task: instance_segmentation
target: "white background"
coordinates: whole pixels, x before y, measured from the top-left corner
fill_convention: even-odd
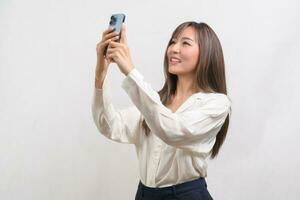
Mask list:
[[[254,199],[291,200],[300,199],[299,183],[300,179],[300,130],[299,126],[300,78],[300,24],[299,3],[295,1],[240,1],[236,0],[218,1],[142,1],[30,0],[24,1],[0,0],[0,199],[7,200],[25,199],[30,200],[97,200],[134,199],[139,179],[137,161],[134,146],[109,141],[97,131],[92,119],[91,102],[93,92],[96,57],[95,48],[108,24],[111,13],[126,13],[126,25],[129,45],[135,65],[149,83],[158,91],[163,85],[163,58],[168,39],[176,26],[185,21],[191,20],[208,23],[217,34],[221,42],[225,56],[228,94],[233,101],[232,108],[232,116],[228,135],[219,155],[215,160],[209,160],[207,182],[210,193],[216,200],[250,200]],[[109,75],[113,88],[112,96],[115,107],[120,108],[133,105],[120,84],[124,77],[116,65],[111,65]]]

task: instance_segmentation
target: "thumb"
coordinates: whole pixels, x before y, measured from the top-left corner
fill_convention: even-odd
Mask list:
[[[121,32],[120,44],[121,43],[128,45],[127,44],[127,40],[126,29],[124,23],[122,23]]]

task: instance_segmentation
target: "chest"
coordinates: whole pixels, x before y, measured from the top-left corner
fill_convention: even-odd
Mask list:
[[[173,100],[171,101],[170,101],[169,105],[168,103],[166,107],[170,109],[173,113],[177,111],[176,110],[186,101],[184,100],[179,100],[181,101],[177,100],[178,101]]]

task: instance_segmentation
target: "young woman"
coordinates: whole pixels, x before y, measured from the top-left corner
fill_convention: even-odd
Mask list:
[[[178,199],[186,200],[199,199],[212,199],[206,185],[207,167],[206,160],[209,156],[213,159],[217,154],[225,139],[229,123],[229,115],[231,111],[231,101],[227,95],[224,60],[221,45],[215,33],[206,23],[184,22],[175,29],[166,48],[164,63],[165,84],[159,92],[155,91],[133,64],[127,42],[125,27],[123,24],[120,42],[115,41],[119,37],[111,30],[107,30],[102,34],[102,39],[97,45],[97,60],[95,84],[92,106],[93,119],[99,131],[107,138],[122,143],[129,143],[135,145],[139,162],[140,178],[135,200],[146,199],[157,200]],[[115,62],[125,77],[122,83],[122,87],[126,92],[134,105],[128,108],[116,110],[109,98],[108,80],[106,78],[108,67],[111,62]],[[102,55],[105,45],[109,45],[106,56]]]

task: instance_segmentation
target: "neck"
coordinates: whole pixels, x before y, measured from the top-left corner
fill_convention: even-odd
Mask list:
[[[179,99],[187,98],[188,97],[195,93],[199,92],[200,90],[197,86],[196,81],[195,83],[195,78],[194,74],[190,74],[192,75],[178,75],[177,86],[176,91],[174,96]]]

